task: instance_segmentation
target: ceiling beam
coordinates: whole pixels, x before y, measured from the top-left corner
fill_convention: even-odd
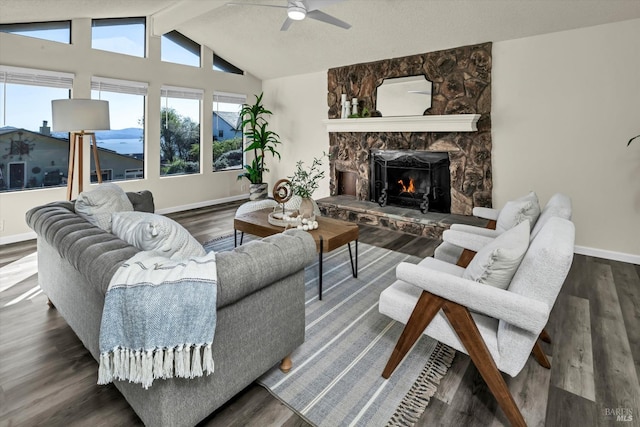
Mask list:
[[[158,37],[175,29],[184,23],[194,18],[198,17],[215,9],[224,6],[229,0],[182,0],[162,10],[151,15],[151,34]]]

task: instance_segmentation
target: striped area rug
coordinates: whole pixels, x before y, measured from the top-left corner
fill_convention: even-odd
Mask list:
[[[306,268],[306,341],[292,354],[293,368],[288,374],[283,374],[276,366],[257,381],[284,403],[312,424],[318,426],[411,426],[417,421],[435,392],[438,383],[449,367],[455,354],[454,350],[423,335],[389,380],[383,380],[381,373],[404,326],[379,313],[378,302],[380,293],[395,281],[395,267],[402,261],[417,263],[420,258],[365,244],[359,243],[358,278],[352,277],[348,251],[346,246],[324,255],[323,301],[319,301],[317,295],[318,261]],[[220,251],[233,249],[233,236],[206,243],[205,248]],[[252,238],[245,234],[245,244]]]

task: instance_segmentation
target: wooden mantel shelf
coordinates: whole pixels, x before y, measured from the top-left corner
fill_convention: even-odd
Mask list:
[[[481,114],[458,114],[456,115],[437,115],[415,116],[382,117],[351,119],[327,119],[323,120],[328,132],[466,132],[477,131],[477,122]]]

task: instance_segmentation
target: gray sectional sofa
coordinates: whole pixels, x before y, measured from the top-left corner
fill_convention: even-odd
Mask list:
[[[304,341],[305,320],[304,291],[304,267],[316,257],[315,243],[308,233],[293,230],[242,246],[232,251],[216,254],[218,287],[217,306],[217,323],[213,348],[215,372],[211,375],[193,379],[174,378],[166,380],[156,380],[147,391],[139,384],[116,381],[116,386],[145,424],[151,426],[188,426],[196,424],[288,355]],[[63,201],[32,208],[26,215],[27,223],[37,234],[39,285],[96,360],[99,356],[99,333],[105,295],[110,279],[121,264],[139,251],[112,234],[92,225],[74,211],[74,202]],[[154,208],[151,192],[126,193],[136,210],[152,212]]]

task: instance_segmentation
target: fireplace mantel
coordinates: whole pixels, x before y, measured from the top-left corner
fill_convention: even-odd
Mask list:
[[[398,117],[382,117],[351,119],[327,119],[323,120],[328,132],[468,132],[477,131],[477,122],[481,114],[453,114],[451,115],[400,116]]]

